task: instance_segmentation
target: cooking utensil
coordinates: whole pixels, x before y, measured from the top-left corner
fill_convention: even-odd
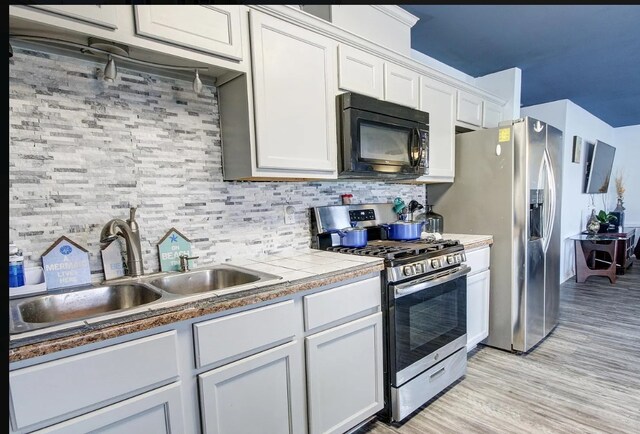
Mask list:
[[[399,197],[398,197],[394,199],[393,211],[396,215],[400,216],[403,212],[403,211],[406,207],[406,206],[403,200]]]
[[[425,230],[430,233],[438,233],[443,234],[443,216],[433,211],[433,205],[426,205],[426,211],[424,215],[425,224],[426,224]]]
[[[414,222],[414,212],[417,210],[423,209],[425,207],[424,206],[415,200],[411,200],[408,205],[408,210],[410,214],[412,222],[413,220]]]
[[[368,233],[366,228],[355,227],[355,222],[352,222],[352,227],[346,228],[339,230],[333,230],[328,233],[337,233],[340,237],[340,245],[346,247],[363,247],[367,245],[368,239]]]
[[[425,222],[412,222],[398,221],[393,223],[380,225],[385,229],[387,235],[387,239],[394,240],[413,240],[420,239],[422,228]]]

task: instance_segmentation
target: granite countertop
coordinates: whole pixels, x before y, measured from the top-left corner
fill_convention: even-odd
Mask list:
[[[266,258],[238,260],[225,263],[280,276],[282,279],[241,286],[237,289],[231,288],[226,292],[217,291],[217,295],[201,295],[182,299],[137,313],[106,321],[100,318],[89,319],[82,322],[80,326],[71,328],[63,326],[11,335],[9,345],[9,361],[14,362],[48,354],[177,322],[292,295],[299,292],[316,288],[383,270],[384,266],[383,259],[308,249],[284,254],[272,255]],[[468,251],[493,244],[493,237],[489,235],[450,234],[443,233],[443,239],[458,239]]]
[[[9,362],[14,362],[48,354],[112,338],[210,314],[292,295],[299,292],[316,288],[383,270],[385,264],[381,258],[366,257],[310,249],[286,254],[276,254],[264,259],[232,261],[225,263],[280,276],[279,280],[273,280],[251,285],[243,285],[237,290],[231,288],[226,293],[217,291],[218,295],[187,297],[159,307],[105,322],[99,318],[84,321],[81,326],[70,329],[63,327],[53,327],[35,332],[28,332],[10,335],[9,352]]]
[[[487,246],[493,245],[493,236],[491,235],[458,234],[444,233],[442,235],[444,239],[455,239],[460,241],[464,246],[466,251],[470,251]]]

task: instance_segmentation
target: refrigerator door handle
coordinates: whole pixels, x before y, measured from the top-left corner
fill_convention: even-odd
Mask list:
[[[551,160],[548,149],[545,148],[543,156],[543,165],[546,171],[546,184],[545,186],[548,206],[546,208],[544,225],[545,223],[544,231],[543,250],[546,254],[550,243],[553,226],[555,221],[556,203],[555,174],[554,176],[551,164]]]

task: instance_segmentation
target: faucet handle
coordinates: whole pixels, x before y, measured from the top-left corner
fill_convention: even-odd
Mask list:
[[[132,232],[136,234],[140,233],[139,232],[139,226],[136,220],[135,219],[135,214],[137,210],[137,207],[130,207],[130,216],[128,220],[126,221],[127,223],[130,227]]]
[[[200,257],[198,256],[193,256],[191,257],[185,254],[183,254],[179,256],[180,262],[180,271],[183,272],[189,271],[189,266],[188,261],[190,260],[197,259]]]

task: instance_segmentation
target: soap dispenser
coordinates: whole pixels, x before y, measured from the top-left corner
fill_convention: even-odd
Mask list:
[[[24,257],[19,249],[13,244],[9,244],[9,287],[11,288],[25,286],[24,273]]]

